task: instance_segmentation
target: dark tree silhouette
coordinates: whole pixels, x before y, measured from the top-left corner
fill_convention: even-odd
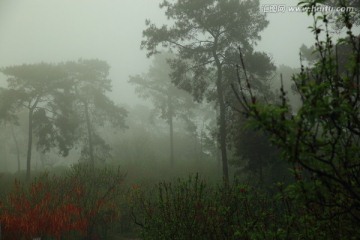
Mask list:
[[[146,21],[147,29],[143,31],[144,39],[140,45],[148,51],[148,57],[159,52],[159,46],[176,50],[179,58],[172,61],[173,74],[172,75],[173,81],[177,86],[190,92],[199,101],[203,98],[206,91],[211,91],[215,84],[216,94],[216,101],[219,107],[219,135],[223,169],[223,177],[227,182],[229,177],[228,172],[228,163],[226,137],[227,136],[226,123],[226,108],[224,90],[225,89],[223,73],[225,65],[230,63],[230,58],[236,49],[238,44],[251,52],[253,43],[260,39],[259,32],[265,28],[268,23],[265,19],[265,15],[259,11],[259,1],[212,0],[196,1],[187,0],[181,1],[170,1],[164,0],[159,6],[166,9],[165,15],[175,23],[171,26],[167,26],[157,27],[148,20]]]
[[[71,126],[75,126],[68,123],[72,120],[62,117],[67,110],[66,108],[61,109],[57,107],[60,103],[58,100],[67,98],[63,97],[66,87],[64,81],[66,77],[66,73],[57,66],[44,63],[38,64],[13,66],[4,68],[0,71],[7,76],[8,88],[1,91],[1,96],[0,109],[2,119],[8,121],[16,121],[16,113],[24,108],[28,110],[28,136],[26,178],[30,180],[31,163],[33,140],[33,134],[35,133],[38,139],[37,144],[38,148],[44,151],[48,151],[51,147],[58,146],[60,151],[64,156],[67,155],[72,143],[68,138],[64,139],[65,135],[70,136],[73,128],[64,128],[63,125]]]

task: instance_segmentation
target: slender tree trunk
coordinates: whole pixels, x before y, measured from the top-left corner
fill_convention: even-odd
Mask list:
[[[218,90],[218,94],[221,93],[219,96],[220,114],[219,118],[220,132],[220,145],[222,160],[223,177],[225,181],[225,182],[229,182],[228,165],[227,153],[226,144],[226,138],[227,134],[226,125],[225,110],[225,106],[223,97],[222,93],[222,89]]]
[[[204,119],[202,122],[202,127],[200,133],[200,153],[199,157],[200,161],[202,161],[203,155],[203,136],[204,132],[203,134],[204,124]]]
[[[95,165],[94,154],[93,149],[92,132],[90,118],[89,113],[89,109],[88,104],[86,101],[84,104],[85,110],[85,114],[87,130],[88,138],[89,158],[90,156],[89,162],[90,160],[90,166],[93,171],[95,167]]]
[[[29,110],[28,123],[28,142],[27,157],[26,174],[26,180],[29,181],[30,181],[31,162],[32,152],[32,139],[33,129],[32,131],[33,123],[33,114],[34,108],[30,108]]]
[[[20,172],[20,152],[19,145],[14,131],[14,127],[15,126],[11,125],[11,131],[13,139],[15,144],[17,157],[17,171]]]
[[[221,154],[220,145],[219,147],[219,143],[217,140],[216,145],[217,149],[216,150],[216,160],[217,162],[218,176],[224,175],[222,173],[221,165],[222,166]]]
[[[263,186],[264,181],[263,178],[263,168],[261,165],[259,171],[260,172],[259,176],[260,186]]]
[[[196,132],[195,131],[194,138],[194,155],[197,161],[199,161],[198,145],[198,141]]]
[[[170,95],[168,95],[168,118],[170,134],[170,162],[171,166],[174,166],[174,149],[173,132],[173,112],[172,99]]]
[[[217,68],[217,78],[216,80],[217,94],[219,106],[219,126],[220,142],[220,146],[222,161],[223,178],[226,184],[229,182],[228,163],[227,155],[226,140],[227,135],[226,124],[226,117],[225,119],[226,110],[223,93],[222,78],[222,66],[218,57],[214,51],[213,53],[213,57],[214,57]]]

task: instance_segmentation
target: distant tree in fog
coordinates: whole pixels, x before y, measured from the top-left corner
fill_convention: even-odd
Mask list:
[[[67,155],[72,146],[71,136],[76,124],[72,118],[65,117],[68,110],[67,105],[69,98],[65,97],[66,90],[68,87],[65,83],[66,73],[58,67],[54,65],[43,63],[37,64],[12,66],[1,69],[1,72],[7,76],[8,87],[1,89],[0,96],[0,118],[4,121],[16,122],[17,118],[16,114],[23,109],[27,109],[28,113],[28,138],[26,163],[26,179],[30,179],[31,162],[33,141],[33,135],[37,136],[37,148],[45,152],[50,150],[50,148],[57,146],[60,152],[63,156]]]
[[[81,159],[84,160],[94,167],[96,161],[105,161],[110,155],[110,147],[100,136],[97,132],[97,126],[103,126],[107,123],[111,123],[115,127],[126,129],[125,119],[127,115],[127,111],[123,108],[117,106],[106,94],[111,91],[111,81],[108,77],[110,66],[104,61],[95,59],[91,60],[81,60],[66,62],[62,66],[67,75],[68,80],[70,84],[69,94],[71,101],[72,110],[79,122],[80,126],[78,129],[78,140],[83,144],[81,152]]]
[[[100,160],[108,157],[110,148],[101,137],[97,134],[95,125],[102,125],[106,122],[110,122],[115,126],[125,128],[126,110],[115,105],[105,94],[111,90],[111,82],[108,78],[109,68],[108,63],[98,60],[80,60],[76,62],[68,62],[56,65],[44,63],[27,65],[11,66],[0,70],[7,76],[8,88],[0,88],[0,121],[17,123],[17,117],[20,111],[27,108],[28,114],[28,136],[26,178],[30,180],[31,163],[34,134],[38,150],[45,152],[57,146],[61,156],[67,156],[70,150],[78,143],[83,143],[82,158],[87,160],[93,167],[96,159]]]
[[[136,86],[136,91],[140,97],[151,100],[157,110],[159,110],[161,118],[165,119],[169,125],[170,139],[170,162],[172,166],[174,163],[174,130],[173,123],[175,117],[184,117],[188,120],[187,116],[190,109],[194,107],[191,95],[185,91],[176,87],[171,81],[170,75],[171,71],[170,67],[168,63],[168,59],[174,58],[174,55],[169,53],[165,53],[160,55],[156,55],[150,68],[147,74],[131,76],[129,82]]]

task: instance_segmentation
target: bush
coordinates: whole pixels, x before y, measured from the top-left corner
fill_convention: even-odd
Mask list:
[[[236,181],[229,185],[210,186],[196,176],[185,180],[179,179],[175,182],[162,182],[154,189],[143,190],[140,186],[134,186],[132,193],[132,209],[135,221],[141,228],[141,235],[143,240],[162,239],[171,239],[184,240],[193,239],[197,240],[206,239],[216,239],[220,240],[239,239],[263,240],[272,239],[356,239],[359,234],[351,225],[346,225],[347,221],[341,217],[335,218],[330,221],[326,218],[328,213],[326,208],[321,208],[315,205],[305,205],[304,196],[298,193],[303,190],[297,185],[285,186],[279,183],[276,188],[276,194],[272,195],[259,191],[252,187],[240,183]]]
[[[296,114],[292,113],[286,93],[282,85],[279,103],[271,104],[260,104],[251,88],[251,81],[246,75],[242,76],[238,70],[238,85],[233,85],[233,89],[247,116],[256,128],[267,132],[271,137],[272,143],[281,150],[283,160],[291,164],[293,172],[297,182],[289,186],[286,192],[290,195],[295,207],[304,206],[304,214],[292,216],[312,223],[308,229],[303,229],[303,233],[317,231],[316,238],[331,239],[355,239],[360,237],[360,231],[358,227],[360,220],[360,120],[360,39],[352,33],[351,12],[347,11],[342,12],[340,17],[347,29],[347,37],[339,40],[335,45],[328,27],[329,20],[327,15],[320,15],[315,11],[308,11],[314,18],[314,26],[311,27],[315,37],[315,56],[319,57],[314,65],[308,68],[301,66],[301,72],[293,77],[296,90],[301,97],[302,105]],[[305,7],[312,10],[321,0],[308,0],[300,3]],[[339,6],[344,7],[345,1],[339,1]],[[246,74],[245,64],[241,62],[243,70]],[[339,49],[348,49],[340,54]]]
[[[302,233],[305,228],[309,228],[312,222],[304,216],[301,216],[303,207],[296,208],[293,201],[289,197],[285,197],[285,191],[281,191],[277,196],[272,196],[257,191],[253,188],[236,182],[230,185],[209,186],[196,175],[185,180],[180,179],[174,183],[163,182],[149,192],[138,187],[133,192],[134,205],[133,206],[135,221],[141,226],[143,239],[194,239],[198,240],[206,239],[298,239],[311,236]]]
[[[75,165],[65,176],[50,177],[46,174],[34,181],[29,185],[16,181],[12,190],[7,196],[0,206],[0,220],[2,227],[3,239],[31,239],[35,237],[62,239],[78,239],[81,237],[88,239],[95,239],[101,237],[105,237],[109,228],[109,223],[118,219],[119,215],[119,210],[116,204],[119,199],[121,191],[121,186],[124,176],[118,171],[114,171],[107,169],[98,169],[94,172],[86,165]]]

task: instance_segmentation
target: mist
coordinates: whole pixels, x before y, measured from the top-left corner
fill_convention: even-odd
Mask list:
[[[152,0],[0,0],[0,143],[0,239],[259,239],[271,236],[276,239],[315,238],[317,229],[329,240],[358,235],[359,198],[358,166],[359,152],[359,62],[360,6],[356,0],[348,1],[354,12],[317,17],[316,29],[313,16],[304,12],[288,10],[299,5],[299,0],[220,1]],[[325,6],[336,6],[337,1],[327,0]],[[338,214],[344,216],[331,223],[331,217]],[[27,219],[33,219],[34,228],[29,229]],[[350,226],[338,234],[333,233],[346,225]],[[281,6],[283,11],[268,10]],[[328,222],[323,226],[318,218]],[[336,207],[328,207],[335,201]],[[349,214],[354,208],[357,214]]]
[[[145,27],[145,20],[149,19],[159,24],[165,23],[166,19],[163,12],[158,6],[161,1],[133,0],[116,1],[112,0],[99,1],[95,0],[86,1],[58,0],[44,1],[38,0],[32,1],[28,0],[24,1],[1,0],[0,5],[0,62],[1,66],[17,65],[25,63],[50,62],[55,63],[70,60],[96,58],[107,61],[111,65],[110,77],[113,81],[113,90],[112,97],[119,103],[134,104],[142,102],[135,95],[131,86],[127,83],[128,76],[145,71],[149,65],[151,60],[146,58],[146,53],[140,49],[140,43],[142,39],[142,32]],[[287,13],[268,13],[267,17],[270,22],[269,26],[261,33],[262,39],[258,44],[258,50],[264,51],[270,54],[277,65],[286,64],[292,67],[299,67],[299,48],[303,43],[308,44],[312,43],[312,35],[307,28],[312,23],[312,19],[301,13]],[[278,1],[271,3],[295,6],[297,1]],[[266,5],[266,0],[261,2]]]

